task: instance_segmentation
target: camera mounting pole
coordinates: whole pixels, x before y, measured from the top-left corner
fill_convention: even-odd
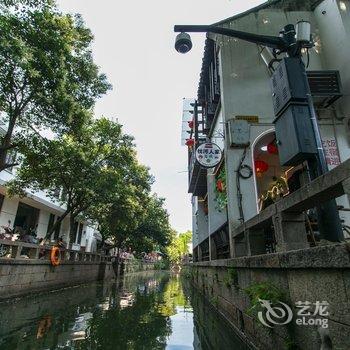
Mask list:
[[[300,57],[301,53],[301,47],[297,50],[297,43],[295,37],[295,28],[293,24],[287,24],[281,34],[281,36],[269,36],[239,31],[231,29],[210,25],[174,25],[174,32],[205,32],[224,35],[260,45],[266,46],[278,50],[282,53],[283,52],[287,52],[289,56],[294,57]]]
[[[301,48],[309,48],[313,46],[311,42],[310,23],[301,20],[298,24],[297,30],[301,33],[296,33],[294,24],[289,24],[284,27],[279,36],[270,36],[244,32],[212,25],[174,25],[174,32],[179,32],[175,46],[176,50],[182,53],[188,52],[192,47],[190,37],[186,32],[204,32],[218,34],[232,37],[256,44],[269,47],[274,49],[274,54],[287,53],[289,57],[298,58],[301,62],[300,67],[307,92],[305,98],[307,102],[309,109],[314,138],[317,148],[317,154],[307,161],[310,178],[312,180],[320,176],[328,171],[318,124],[316,112],[313,103],[305,67],[302,61]],[[343,241],[344,237],[335,199],[321,205],[316,207],[320,234],[321,238],[331,241]]]

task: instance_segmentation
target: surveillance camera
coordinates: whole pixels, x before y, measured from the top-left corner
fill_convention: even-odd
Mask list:
[[[186,33],[182,32],[176,36],[175,43],[175,48],[177,52],[184,54],[190,51],[192,47],[192,44],[190,35]]]
[[[296,41],[302,44],[306,44],[310,43],[311,37],[311,27],[310,22],[301,20],[303,21],[299,21],[296,25]]]

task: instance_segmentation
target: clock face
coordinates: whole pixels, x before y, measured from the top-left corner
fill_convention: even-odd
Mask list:
[[[219,164],[222,158],[222,151],[219,146],[213,143],[204,143],[197,148],[196,153],[196,159],[200,165],[207,168],[211,168],[217,166],[215,165]]]

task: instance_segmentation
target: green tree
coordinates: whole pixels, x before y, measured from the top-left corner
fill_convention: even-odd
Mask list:
[[[171,235],[168,213],[164,207],[164,199],[160,198],[156,194],[149,195],[149,189],[142,186],[140,187],[146,190],[136,192],[126,191],[127,195],[115,199],[114,203],[106,210],[105,215],[101,215],[101,232],[103,236],[113,241],[118,249],[123,248],[131,248],[138,253],[145,252],[149,252],[158,249],[163,251],[170,241]]]
[[[23,161],[16,175],[16,179],[8,184],[10,194],[26,195],[25,191],[45,190],[51,198],[57,201],[61,205],[66,209],[46,236],[49,237],[64,218],[69,215],[71,232],[74,226],[75,219],[82,214],[94,220],[100,212],[99,208],[108,206],[115,197],[125,197],[127,184],[131,185],[136,181],[134,172],[137,164],[133,142],[131,137],[122,133],[122,126],[103,118],[95,121],[91,121],[85,125],[78,136],[69,134],[65,134],[60,138],[49,140],[36,135],[32,136],[30,143],[23,147]]]
[[[40,0],[37,7],[31,7],[36,1],[7,1],[8,5],[19,5],[11,10],[3,9],[7,2],[2,0],[0,10],[0,108],[2,112],[2,119],[6,126],[6,131],[0,142],[0,171],[12,166],[14,162],[8,162],[8,154],[10,150],[17,150],[19,139],[33,129],[38,131],[49,128],[56,134],[79,130],[84,122],[89,118],[89,113],[97,98],[106,92],[110,87],[106,80],[105,75],[99,73],[98,68],[93,61],[90,47],[93,37],[89,29],[85,27],[81,17],[61,14],[51,1]]]
[[[180,263],[183,256],[189,253],[189,244],[191,243],[192,237],[192,232],[190,231],[185,232],[178,235],[176,231],[172,231],[172,238],[171,242],[167,248],[167,252],[170,262],[175,265]]]
[[[143,205],[144,213],[135,230],[132,231],[127,240],[127,244],[131,246],[136,252],[150,252],[156,250],[165,251],[165,247],[170,243],[171,235],[171,230],[169,222],[169,216],[164,206],[164,199],[158,197],[155,193],[147,198]]]

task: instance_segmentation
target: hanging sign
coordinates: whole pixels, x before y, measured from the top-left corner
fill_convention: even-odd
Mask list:
[[[250,116],[246,115],[248,116],[235,116],[235,120],[246,120],[248,123],[253,124],[258,124],[259,122],[259,116]]]
[[[324,139],[322,140],[322,144],[327,164],[327,165],[332,166],[336,166],[340,164],[340,159],[336,139],[332,138],[327,138],[329,139]]]
[[[222,152],[219,146],[214,143],[204,143],[199,146],[196,150],[196,159],[200,165],[207,168],[211,168],[214,167],[219,164],[222,158]]]

